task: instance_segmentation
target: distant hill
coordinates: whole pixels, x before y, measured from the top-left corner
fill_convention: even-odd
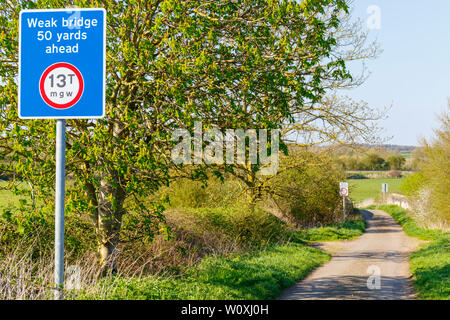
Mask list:
[[[402,155],[406,158],[408,158],[415,149],[419,147],[415,146],[399,145],[388,144],[374,145],[365,144],[360,145],[363,146],[367,148],[383,148],[393,152],[398,153]]]
[[[346,154],[351,156],[354,154],[362,154],[360,149],[366,150],[366,151],[375,149],[382,153],[390,152],[400,154],[407,158],[409,157],[411,153],[418,147],[416,146],[401,145],[387,144],[359,144],[354,146],[346,145],[318,145],[310,148],[314,149],[315,148],[330,148],[330,147],[335,149],[335,155],[339,155]],[[288,146],[292,148],[298,145],[294,143],[288,143]]]
[[[389,150],[396,151],[401,153],[406,152],[410,153],[411,152],[417,148],[417,146],[396,145],[390,144],[373,145],[367,144],[362,144],[361,146],[367,147],[372,148],[370,147],[378,148],[380,147],[385,148]]]

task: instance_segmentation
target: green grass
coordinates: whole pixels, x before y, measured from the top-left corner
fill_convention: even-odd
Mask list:
[[[424,248],[416,252],[410,256],[410,268],[411,272],[415,278],[414,285],[420,298],[424,299],[441,300],[450,300],[450,236],[439,238]]]
[[[378,208],[387,212],[400,224],[408,235],[424,240],[431,240],[431,242],[410,256],[410,271],[414,278],[414,286],[419,298],[431,300],[450,300],[450,233],[439,230],[426,229],[421,227],[412,219],[407,214],[405,210],[397,206],[390,205],[378,206]]]
[[[26,183],[19,183],[17,192],[15,193],[10,190],[1,189],[3,187],[7,186],[8,183],[4,181],[0,181],[0,205],[0,209],[15,208],[19,207],[21,205],[21,201],[26,201],[30,202],[31,200],[29,189]]]
[[[228,257],[210,257],[205,259],[198,265],[190,269],[185,276],[178,278],[160,278],[156,277],[136,278],[115,278],[111,287],[112,291],[106,298],[111,299],[181,300],[200,299],[198,300],[274,299],[280,295],[284,289],[289,287],[309,274],[312,270],[330,259],[330,255],[322,251],[294,243],[277,245],[261,251],[240,255],[235,255]],[[97,298],[88,295],[82,298]]]
[[[382,210],[388,213],[402,226],[404,231],[409,236],[418,238],[422,240],[434,240],[446,234],[440,230],[429,229],[423,228],[417,224],[415,220],[408,216],[404,208],[394,205],[382,205],[377,207],[377,208]]]
[[[336,223],[328,225],[323,227],[301,230],[295,231],[295,237],[302,241],[312,242],[323,241],[333,241],[354,239],[354,238],[358,237],[364,233],[366,225],[364,219],[358,218],[359,219],[349,220],[344,223]]]
[[[404,157],[406,159],[411,158],[411,152],[401,152],[400,155]]]
[[[403,178],[380,178],[378,179],[360,179],[348,180],[349,184],[349,195],[351,199],[355,202],[359,202],[371,198],[375,199],[381,196],[381,189],[382,183],[388,183],[388,191],[391,193],[401,193],[400,188]]]

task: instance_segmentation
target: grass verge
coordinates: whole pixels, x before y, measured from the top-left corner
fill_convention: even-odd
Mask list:
[[[412,219],[407,214],[405,210],[397,206],[391,205],[384,205],[377,208],[386,211],[402,226],[406,234],[424,240],[431,240],[431,242],[410,256],[410,270],[414,280],[414,287],[419,298],[430,300],[450,300],[450,233],[439,230],[434,230],[422,228]]]
[[[205,259],[198,265],[189,269],[184,277],[174,278],[160,278],[156,277],[134,278],[116,278],[111,281],[106,299],[128,299],[161,300],[165,299],[180,300],[200,299],[198,300],[273,299],[279,296],[284,289],[292,285],[309,274],[312,270],[330,259],[330,255],[322,251],[295,243],[277,245],[260,251],[242,255],[232,255],[228,257],[210,257]],[[87,294],[81,298],[97,299],[97,295]]]
[[[440,237],[445,235],[444,231],[431,229],[426,229],[418,225],[416,221],[406,214],[405,209],[395,205],[382,205],[377,207],[377,208],[382,210],[388,213],[400,224],[407,235],[409,236],[418,238],[422,240],[434,240]]]
[[[303,242],[333,241],[346,240],[350,240],[358,237],[364,233],[366,226],[365,220],[362,218],[361,214],[358,209],[354,209],[354,211],[347,221],[344,223],[333,223],[322,227],[307,229],[303,229],[295,231],[294,236],[297,239]]]

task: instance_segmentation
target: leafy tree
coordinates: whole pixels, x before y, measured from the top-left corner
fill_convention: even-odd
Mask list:
[[[406,161],[404,157],[400,155],[392,155],[387,158],[386,161],[389,166],[390,169],[393,170],[401,170],[403,167]]]
[[[431,193],[430,197],[431,209],[434,215],[441,218],[448,225],[450,221],[450,168],[449,164],[450,156],[450,108],[440,116],[441,128],[435,130],[435,137],[431,142],[423,141],[424,152],[419,167],[423,176],[422,185],[426,188],[430,189]]]
[[[417,196],[421,188],[422,189],[423,188],[425,181],[423,174],[420,172],[416,172],[414,173],[409,175],[403,180],[401,185],[400,188],[403,194],[407,195],[408,196]]]
[[[351,159],[348,159],[346,167],[348,168],[346,169],[353,170],[357,170],[358,168],[358,163],[357,159],[353,158],[349,158]]]
[[[281,82],[284,95],[279,95],[275,103],[284,105],[290,111],[286,117],[276,115],[279,119],[275,121],[271,113],[261,114],[264,123],[278,123],[282,137],[286,140],[296,139],[301,145],[308,146],[322,143],[352,143],[359,140],[370,142],[377,141],[376,134],[378,130],[375,121],[382,117],[384,113],[373,110],[367,103],[355,101],[347,97],[336,94],[338,90],[354,88],[362,84],[366,78],[366,70],[363,63],[361,74],[355,74],[346,68],[346,62],[363,62],[376,57],[380,51],[377,43],[368,43],[368,33],[363,31],[362,21],[352,21],[347,10],[335,11],[333,6],[325,7],[317,16],[325,22],[324,26],[320,31],[327,44],[327,50],[308,51],[309,46],[303,41],[302,45],[290,50],[294,65],[294,69],[290,68],[290,60],[280,60],[287,63],[285,80]],[[234,165],[231,172],[243,182],[247,189],[248,199],[251,204],[262,197],[266,193],[270,193],[269,186],[264,176],[259,175],[260,166],[249,163],[242,165]],[[250,119],[254,118],[254,110],[251,105],[256,101],[268,101],[266,91],[254,92],[251,100],[243,99],[241,104],[248,107],[242,109],[248,114],[243,118]],[[314,60],[314,64],[306,64],[302,62],[305,51],[310,52],[309,56]],[[291,79],[296,76],[302,77],[303,81],[307,86],[299,87],[299,83]],[[252,128],[255,124],[248,120],[244,128]],[[316,89],[312,91],[304,91],[309,86]],[[291,42],[295,42],[295,38],[291,38]],[[287,148],[283,145],[284,149],[287,153]]]
[[[375,153],[371,153],[366,155],[362,162],[363,165],[365,170],[384,170],[388,167],[384,159],[377,154]]]

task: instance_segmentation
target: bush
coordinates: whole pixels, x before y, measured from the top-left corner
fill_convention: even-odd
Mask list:
[[[442,125],[441,129],[436,130],[436,137],[430,144],[423,140],[423,146],[420,150],[419,158],[416,164],[420,170],[420,173],[409,177],[405,182],[405,193],[416,198],[420,198],[421,193],[428,192],[427,199],[428,207],[421,211],[428,211],[434,220],[439,220],[442,225],[450,225],[450,172],[449,168],[450,150],[450,112],[442,114],[441,121]]]
[[[360,173],[352,175],[351,175],[346,178],[347,179],[368,179],[368,177],[362,174],[358,174]]]
[[[290,218],[295,223],[304,227],[310,227],[339,221],[340,218],[341,198],[338,191],[339,182],[344,180],[345,175],[343,171],[336,166],[332,160],[328,156],[316,153],[303,151],[289,156],[289,159],[282,159],[280,166],[280,171],[270,182],[270,187],[273,192],[273,198],[276,204],[277,209],[286,217]]]
[[[408,196],[412,196],[416,195],[423,186],[425,182],[425,179],[422,172],[418,172],[417,173],[411,174],[406,177],[405,178],[402,182],[400,189],[403,194]]]
[[[402,176],[401,172],[397,170],[391,170],[387,173],[387,177],[394,178],[401,178]]]
[[[258,208],[251,209],[245,208],[211,208],[189,209],[182,213],[177,210],[178,214],[186,215],[186,219],[191,221],[190,226],[185,223],[173,226],[175,230],[183,227],[185,232],[189,232],[194,237],[199,237],[203,236],[208,232],[213,232],[216,234],[220,234],[232,241],[237,241],[241,246],[258,245],[256,246],[264,245],[270,242],[277,242],[281,240],[286,240],[289,234],[285,223],[273,215]],[[204,238],[205,242],[209,240]],[[172,218],[168,220],[174,221]]]
[[[1,209],[0,222],[0,255],[4,255],[14,251],[17,252],[25,248],[32,248],[30,255],[33,258],[45,256],[50,256],[53,254],[54,234],[54,215],[43,210],[34,210],[28,205],[22,201],[22,205],[17,208],[10,207]],[[95,230],[92,224],[88,219],[75,214],[66,214],[65,221],[65,248],[69,258],[74,259],[90,251],[95,250],[97,244]]]
[[[206,183],[183,178],[175,181],[168,187],[163,188],[154,195],[154,197],[163,198],[168,197],[170,201],[169,207],[174,208],[192,208],[215,207],[222,207],[233,204],[233,206],[242,202],[238,195],[243,191],[237,180],[231,176],[226,175],[223,182],[218,178],[211,174]]]

